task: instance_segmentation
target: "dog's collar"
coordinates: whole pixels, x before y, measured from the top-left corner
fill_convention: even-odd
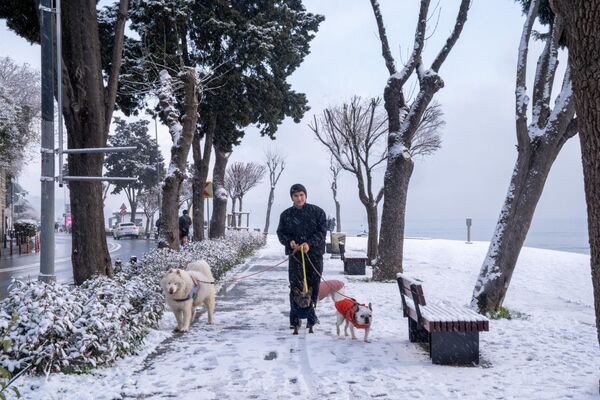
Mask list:
[[[192,276],[193,286],[191,291],[186,298],[180,299],[173,299],[174,301],[181,302],[187,301],[191,299],[196,299],[198,296],[198,292],[200,287],[200,283],[193,277]]]

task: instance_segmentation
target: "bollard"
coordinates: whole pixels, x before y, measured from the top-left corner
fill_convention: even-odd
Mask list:
[[[115,261],[114,268],[114,272],[117,273],[121,271],[122,267],[122,263],[121,259],[118,259],[118,257]]]
[[[343,241],[339,241],[339,245],[338,243],[340,253],[340,257],[343,262],[345,259],[344,255],[345,251],[345,242]]]
[[[467,218],[466,220],[467,232],[467,244],[472,244],[471,239],[471,232],[472,220],[471,218]]]
[[[13,254],[13,244],[12,237],[11,237],[9,245],[10,245],[10,256],[14,255]]]
[[[19,237],[17,237],[18,249],[18,254],[21,255],[22,253],[22,245],[21,241]]]

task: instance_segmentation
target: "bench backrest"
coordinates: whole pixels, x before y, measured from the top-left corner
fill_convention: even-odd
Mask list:
[[[424,306],[426,305],[426,301],[424,295],[422,285],[418,283],[414,280],[406,276],[401,273],[397,273],[397,280],[400,292],[404,303],[404,296],[406,296],[413,301],[415,305]]]

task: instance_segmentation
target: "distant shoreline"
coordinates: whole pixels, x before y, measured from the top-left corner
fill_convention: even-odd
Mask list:
[[[524,245],[528,247],[560,251],[590,255],[587,227],[587,219],[538,219],[533,221]],[[466,220],[462,219],[430,219],[426,220],[406,219],[405,238],[416,238],[466,240],[467,235]],[[497,220],[485,219],[472,219],[471,240],[489,242],[493,235]],[[357,229],[356,224],[348,223],[351,228],[344,231],[348,236],[356,236],[366,229],[366,223],[359,224]]]

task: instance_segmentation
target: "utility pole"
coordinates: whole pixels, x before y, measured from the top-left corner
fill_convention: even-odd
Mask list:
[[[42,170],[41,177],[41,244],[40,269],[39,280],[48,283],[56,280],[54,269],[54,259],[55,243],[54,228],[55,178],[54,163],[55,159],[54,152],[54,84],[52,18],[52,0],[41,0],[40,4],[41,16],[40,24],[41,42],[41,73],[42,91],[41,102],[42,118],[41,151]],[[60,8],[56,9],[59,16]],[[56,45],[60,45],[59,38]],[[60,21],[60,16],[56,22]]]
[[[71,176],[63,174],[63,158],[65,154],[107,153],[137,150],[135,146],[121,147],[85,148],[64,149],[62,122],[62,50],[61,27],[61,0],[54,0],[54,9],[52,6],[53,0],[40,0],[40,16],[42,95],[42,137],[41,142],[42,164],[41,189],[41,248],[39,281],[51,282],[56,280],[54,268],[55,246],[54,223],[55,183],[56,178],[61,188],[65,181],[137,181],[136,177]],[[58,115],[58,149],[54,149],[54,87],[53,40],[52,23],[53,13],[56,17],[56,54],[54,60],[56,64]],[[58,178],[55,174],[55,154],[58,154],[59,164]]]

